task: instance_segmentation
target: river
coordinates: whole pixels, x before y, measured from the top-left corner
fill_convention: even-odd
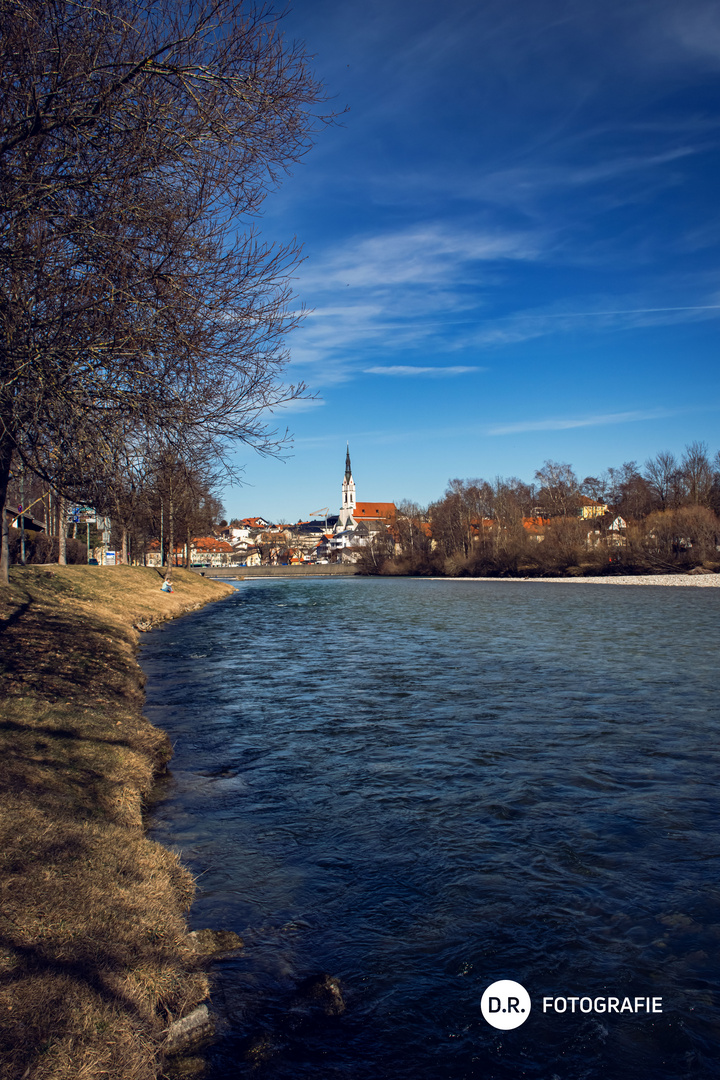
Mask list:
[[[252,1077],[262,1080],[518,1080],[702,1080],[720,1072],[720,947],[718,679],[720,590],[511,582],[350,579],[240,581],[230,598],[148,634],[140,658],[148,677],[147,716],[170,734],[176,753],[152,815],[151,836],[181,852],[200,884],[191,925],[238,931],[246,948],[215,965],[214,1003],[222,1018],[220,1038],[208,1053],[211,1080]],[[514,1031],[491,1027],[481,1012],[482,993],[497,980],[514,980],[528,991],[533,1006]],[[308,998],[303,980],[325,974],[337,982],[345,1008],[322,1007],[333,997]]]

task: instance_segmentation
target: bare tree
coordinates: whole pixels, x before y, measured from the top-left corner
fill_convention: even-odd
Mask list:
[[[688,502],[694,505],[710,506],[714,478],[712,465],[709,458],[707,444],[700,441],[694,441],[686,446],[681,463],[681,472],[685,485]]]
[[[447,557],[458,556],[465,558],[469,555],[478,529],[478,495],[481,481],[464,481],[452,478],[449,482],[443,499],[431,505],[429,512],[432,523],[432,533],[433,539]]]
[[[713,460],[713,481],[710,499],[710,506],[716,514],[720,514],[720,451],[717,451]]]
[[[393,536],[403,556],[412,561],[427,559],[431,548],[430,530],[427,510],[411,500],[400,500],[397,506],[397,514],[392,529]]]
[[[720,536],[720,521],[708,508],[696,505],[688,505],[675,510],[655,511],[644,520],[642,531],[642,542],[648,554],[662,560],[667,565],[677,562],[688,564],[699,563],[704,559],[716,557],[718,540]]]
[[[680,479],[678,463],[674,455],[669,451],[661,451],[645,462],[645,478],[659,505],[659,509],[664,510],[673,506],[676,498]]]
[[[299,255],[293,244],[276,251],[260,243],[246,224],[289,166],[305,153],[317,124],[318,85],[309,74],[302,49],[284,44],[275,19],[233,0],[204,0],[188,6],[169,0],[5,0],[0,6],[0,505],[4,506],[13,454],[64,495],[82,490],[91,472],[115,468],[127,420],[157,430],[177,445],[200,434],[219,456],[238,439],[265,453],[277,453],[284,439],[267,422],[268,413],[305,390],[282,385],[286,335],[299,318],[289,307],[288,272]],[[7,573],[7,546],[3,543],[0,572]]]
[[[546,461],[541,469],[536,471],[535,478],[540,486],[540,490],[538,494],[538,504],[547,516],[560,516],[565,517],[574,515],[578,512],[580,505],[580,484],[570,464]]]
[[[525,483],[516,477],[505,478],[497,477],[493,486],[492,511],[490,515],[496,518],[498,525],[507,530],[522,528],[523,517],[532,515],[533,509],[537,499],[537,494],[533,486]]]
[[[607,471],[608,481],[607,502],[613,513],[620,514],[623,518],[634,521],[640,520],[653,510],[654,496],[652,487],[639,471],[635,461],[630,461],[617,468],[610,467]]]
[[[597,477],[589,476],[584,478],[581,484],[581,490],[582,494],[590,498],[595,502],[600,503],[604,502],[605,489],[607,485],[606,476],[601,476]]]

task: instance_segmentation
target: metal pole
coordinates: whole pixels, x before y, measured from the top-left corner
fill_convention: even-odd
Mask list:
[[[89,519],[86,522],[86,539],[87,557],[87,561],[89,564],[90,556],[90,524]]]

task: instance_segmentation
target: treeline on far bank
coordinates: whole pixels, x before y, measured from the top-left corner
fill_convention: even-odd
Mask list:
[[[535,483],[529,484],[514,478],[451,480],[442,498],[425,508],[407,502],[399,504],[395,535],[363,552],[360,569],[365,573],[464,576],[533,576],[669,572],[685,572],[698,567],[720,571],[720,451],[712,458],[704,442],[688,444],[681,458],[662,451],[639,467],[635,461],[580,480],[570,464],[547,461],[535,474]]]

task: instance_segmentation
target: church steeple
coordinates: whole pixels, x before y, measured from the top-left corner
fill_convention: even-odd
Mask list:
[[[354,517],[356,499],[355,492],[355,483],[352,476],[349,448],[349,442],[347,446],[345,472],[342,487],[342,503],[336,530],[338,532],[358,527]]]

